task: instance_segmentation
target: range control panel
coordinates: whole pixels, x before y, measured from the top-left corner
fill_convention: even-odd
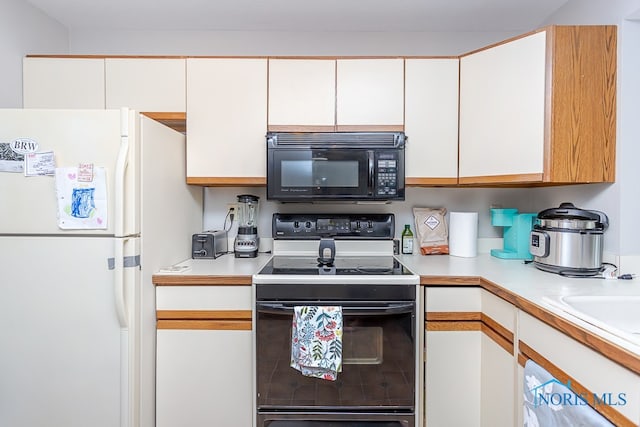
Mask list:
[[[332,237],[338,239],[358,239],[389,240],[393,239],[395,232],[394,214],[285,214],[275,213],[272,219],[272,238],[277,239],[305,239],[312,240],[327,237]]]

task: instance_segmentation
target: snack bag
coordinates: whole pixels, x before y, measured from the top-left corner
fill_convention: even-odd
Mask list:
[[[413,208],[414,219],[417,232],[418,242],[422,255],[441,254],[449,254],[448,234],[448,230],[445,218],[446,212],[446,208]]]

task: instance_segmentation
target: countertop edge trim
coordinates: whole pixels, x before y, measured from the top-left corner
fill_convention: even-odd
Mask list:
[[[157,286],[205,286],[228,285],[252,286],[252,275],[171,275],[157,274],[152,276],[152,283]]]
[[[477,278],[448,276],[442,276],[448,279],[447,283],[435,282],[440,276],[421,276],[420,284],[432,286],[445,285],[459,285],[466,286],[473,285],[478,286],[513,305],[519,309],[541,321],[591,349],[603,355],[612,361],[640,376],[640,357],[625,349],[561,317],[550,311],[514,294],[497,284],[481,277]],[[478,279],[478,283],[472,283],[474,279]]]

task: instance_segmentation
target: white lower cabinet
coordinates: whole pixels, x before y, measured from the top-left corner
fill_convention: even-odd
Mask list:
[[[530,359],[539,364],[564,384],[570,381],[571,390],[575,393],[583,395],[596,409],[616,426],[640,426],[640,375],[622,366],[614,361],[624,357],[624,351],[609,358],[521,310],[519,314],[519,347],[524,359]],[[519,367],[518,418],[522,426],[523,391],[523,367]],[[588,340],[591,345],[599,346],[596,340]],[[594,393],[600,401],[594,403]]]
[[[480,405],[481,335],[480,331],[431,331],[427,330],[425,340],[426,344],[425,371],[425,425],[430,427],[447,426],[461,426],[471,427],[480,425],[481,411]]]
[[[516,311],[514,306],[478,287],[451,287],[435,286],[426,288],[425,381],[425,426],[469,427],[474,426],[499,427],[513,427],[515,419],[515,375],[517,368],[513,347],[513,332],[515,327]]]
[[[157,427],[195,427],[208,426],[247,427],[252,425],[252,408],[251,331],[225,330],[157,330],[157,350],[156,423]]]
[[[515,397],[514,393],[516,364],[513,355],[486,334],[482,332],[481,341],[481,370],[480,381],[481,385],[480,398],[481,415],[479,425],[488,427],[493,426],[514,426],[515,414]]]
[[[253,425],[253,395],[251,286],[228,286],[224,285],[206,286],[181,286],[156,286],[157,327],[156,370],[156,427],[202,427],[206,426],[249,427]]]

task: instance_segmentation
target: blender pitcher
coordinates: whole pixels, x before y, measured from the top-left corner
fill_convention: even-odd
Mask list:
[[[258,211],[258,205],[259,197],[247,194],[237,195],[238,203],[238,232],[234,244],[235,258],[248,257],[256,257],[258,252],[259,240],[257,231]]]

